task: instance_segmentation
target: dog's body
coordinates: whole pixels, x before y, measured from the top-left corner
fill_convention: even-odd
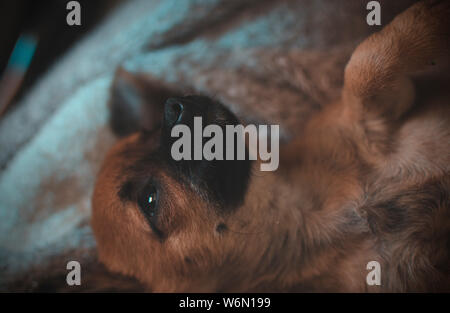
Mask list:
[[[371,36],[356,49],[345,70],[345,81],[341,99],[327,106],[310,120],[302,133],[281,148],[279,169],[274,172],[260,172],[257,162],[177,163],[166,153],[171,143],[167,132],[172,126],[173,101],[163,107],[147,102],[143,125],[146,131],[134,134],[121,141],[110,151],[99,175],[93,198],[93,227],[98,244],[99,258],[110,270],[135,277],[155,291],[418,291],[450,290],[450,122],[449,93],[441,88],[434,94],[419,93],[416,98],[410,74],[435,66],[440,68],[449,54],[449,1],[433,3],[418,3],[400,15],[380,32]],[[237,124],[235,116],[216,102],[204,97],[175,97],[189,115],[209,116],[209,124],[224,121]],[[381,286],[369,286],[366,281],[367,265],[372,260],[381,264]],[[150,194],[158,199],[156,210],[149,215],[141,200]],[[155,92],[162,98],[175,92],[160,85]],[[113,112],[113,125],[118,129],[121,120]],[[161,128],[154,116],[165,116]]]

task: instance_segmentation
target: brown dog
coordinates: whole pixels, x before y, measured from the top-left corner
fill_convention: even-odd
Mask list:
[[[147,129],[122,139],[109,153],[100,172],[94,193],[92,224],[98,244],[99,258],[110,270],[135,277],[155,291],[421,291],[450,290],[450,107],[442,99],[450,94],[415,98],[411,74],[443,63],[449,54],[449,29],[450,1],[438,2],[420,2],[398,16],[384,29],[365,40],[354,52],[345,70],[345,82],[340,101],[327,106],[309,121],[304,132],[281,148],[279,170],[272,172],[259,172],[258,161],[174,161],[169,154],[171,142],[168,131],[181,116],[205,116],[209,123],[238,124],[237,118],[219,103],[203,96],[177,97],[165,102],[163,124],[157,128],[160,105],[146,104],[143,125]],[[370,286],[366,283],[367,265],[372,260],[381,264],[381,286]],[[118,129],[121,120],[116,113],[111,121]],[[172,92],[161,87],[161,98]]]

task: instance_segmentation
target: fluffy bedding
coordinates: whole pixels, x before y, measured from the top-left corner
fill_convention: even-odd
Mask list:
[[[64,284],[67,262],[73,260],[92,265],[87,271],[95,269],[95,242],[89,225],[92,188],[103,157],[115,139],[108,126],[108,103],[112,81],[119,66],[133,73],[142,73],[162,82],[170,83],[187,92],[203,93],[219,99],[238,115],[248,111],[256,118],[280,125],[282,140],[288,140],[301,130],[305,120],[323,105],[337,97],[342,84],[343,70],[353,48],[370,33],[380,29],[366,24],[366,1],[345,1],[305,0],[297,1],[185,0],[139,0],[126,3],[117,9],[94,31],[78,43],[52,67],[0,123],[0,291],[14,284],[19,289],[32,290],[50,288],[46,280],[56,275]],[[413,1],[386,1],[381,1],[383,26],[395,16]]]

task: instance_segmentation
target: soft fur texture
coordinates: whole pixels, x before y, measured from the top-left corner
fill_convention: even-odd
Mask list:
[[[327,105],[309,120],[304,130],[280,149],[280,168],[274,172],[261,172],[255,161],[243,202],[230,210],[223,212],[215,201],[208,196],[207,187],[191,183],[188,176],[167,165],[170,161],[152,157],[165,147],[154,118],[145,125],[146,131],[134,134],[122,140],[109,152],[98,178],[93,198],[93,213],[92,224],[97,241],[100,260],[112,271],[135,277],[153,291],[437,291],[449,291],[450,285],[450,181],[449,177],[450,151],[450,93],[437,83],[430,89],[429,79],[416,94],[410,75],[432,68],[444,69],[449,53],[450,1],[418,2],[396,18],[381,31],[369,37],[356,48],[345,70],[345,79],[341,100]],[[138,182],[126,192],[132,195],[150,178],[158,181],[160,225],[165,235],[164,241],[154,234],[133,198],[121,199],[120,194],[127,182]],[[367,286],[366,281],[366,264],[373,259],[381,264],[381,286]],[[146,103],[154,115],[163,110],[162,103]],[[171,87],[164,87],[162,93],[170,94]],[[252,117],[238,116],[243,122]]]

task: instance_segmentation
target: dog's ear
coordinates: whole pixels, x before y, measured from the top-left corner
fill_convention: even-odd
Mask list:
[[[118,136],[122,137],[137,131],[142,130],[150,131],[159,127],[162,121],[164,104],[167,99],[174,96],[180,96],[181,92],[175,88],[156,79],[146,74],[135,73],[131,73],[120,67],[116,71],[111,90],[111,94],[109,102],[110,118],[110,125],[114,133]]]

